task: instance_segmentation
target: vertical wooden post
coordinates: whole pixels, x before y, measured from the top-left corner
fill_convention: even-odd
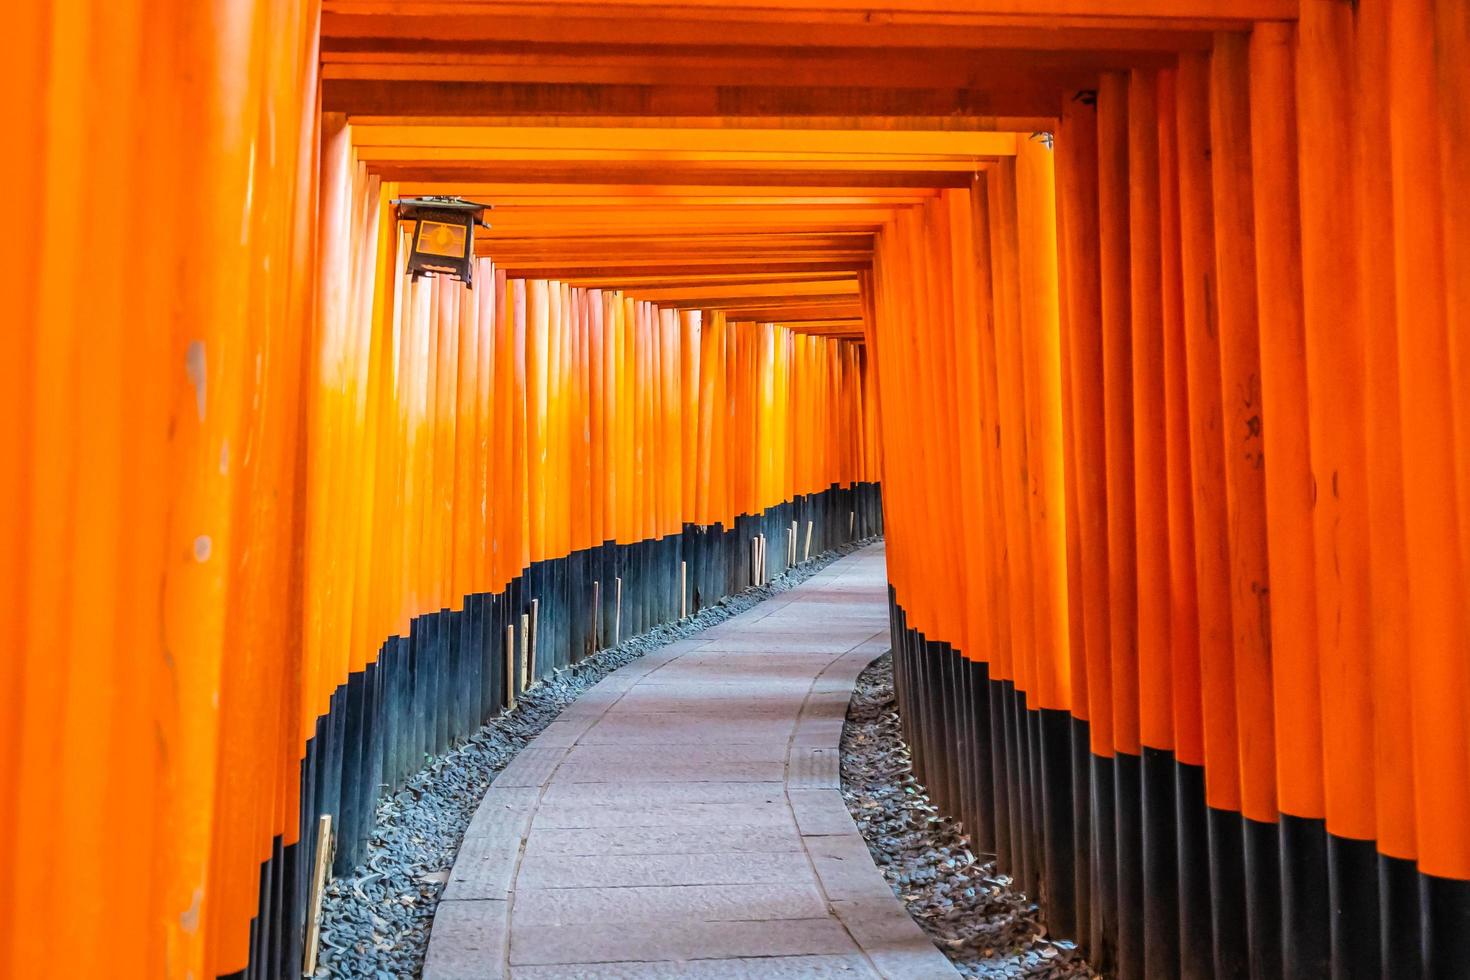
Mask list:
[[[1070,710],[1070,671],[1061,383],[1060,318],[1053,149],[1040,142],[1028,140],[1017,152],[1018,235],[1018,277],[1021,300],[1021,353],[1026,417],[1026,454],[1030,496],[1029,517],[1034,583],[1033,598],[1036,650],[1032,703],[1041,708]]]
[[[1019,144],[1016,158],[1022,365],[1025,397],[1030,540],[1033,558],[1036,645],[1031,688],[1027,692],[1027,703],[1034,715],[1030,718],[1034,809],[1042,887],[1055,903],[1051,922],[1066,933],[1074,932],[1075,882],[1067,863],[1073,854],[1073,832],[1071,726],[1063,720],[1072,707],[1065,459],[1062,373],[1063,367],[1054,149],[1037,139]],[[957,507],[966,508],[969,496],[961,490]]]
[[[1302,7],[1297,73],[1304,306],[1310,419],[1309,441],[1315,490],[1314,524],[1316,591],[1321,678],[1326,815],[1331,832],[1360,839],[1374,839],[1372,745],[1370,629],[1369,548],[1364,397],[1366,332],[1356,290],[1360,270],[1355,242],[1360,223],[1353,168],[1341,164],[1354,156],[1353,10],[1317,0]],[[1377,931],[1375,921],[1355,924]],[[1417,419],[1416,428],[1431,422]]]
[[[1359,168],[1359,297],[1365,324],[1365,466],[1367,489],[1373,671],[1372,676],[1377,849],[1382,854],[1413,861],[1419,854],[1415,801],[1414,712],[1411,671],[1403,669],[1404,638],[1412,635],[1409,619],[1410,593],[1406,529],[1400,361],[1397,324],[1395,267],[1382,256],[1394,255],[1394,166],[1387,165],[1383,147],[1391,147],[1390,37],[1394,3],[1361,3],[1356,20],[1356,141],[1362,160],[1381,163]],[[1389,878],[1381,882],[1380,909],[1417,911],[1417,891],[1406,903],[1405,889]],[[1276,545],[1272,542],[1273,626],[1284,612],[1275,572]],[[1286,796],[1294,781],[1283,769],[1279,781],[1282,813],[1301,813],[1287,808]],[[1314,783],[1303,777],[1322,800],[1320,747]],[[1392,910],[1382,929],[1393,933],[1402,929]],[[1273,408],[1266,431],[1269,439],[1276,424]],[[1296,234],[1300,269],[1300,224],[1298,208]],[[1321,727],[1320,696],[1313,720]],[[1281,735],[1278,731],[1278,758],[1282,757]],[[1280,650],[1273,650],[1273,661],[1280,663]],[[1268,445],[1267,460],[1278,459]],[[1253,31],[1253,62],[1258,47]],[[1278,693],[1277,705],[1290,704]],[[1289,157],[1295,163],[1295,139]],[[1263,247],[1264,229],[1257,246]],[[1320,801],[1315,816],[1323,813]]]
[[[1095,865],[1104,850],[1111,853],[1112,842],[1094,841],[1093,812],[1102,804],[1092,786],[1091,769],[1112,753],[1112,712],[1108,586],[1105,441],[1100,296],[1097,123],[1095,107],[1077,98],[1065,104],[1056,140],[1058,193],[1061,225],[1070,399],[1067,409],[1072,425],[1078,522],[1069,532],[1078,537],[1080,584],[1071,601],[1082,608],[1082,641],[1073,651],[1073,716],[1087,723],[1089,741],[1074,780],[1078,786],[1078,804],[1074,810],[1078,931],[1081,938],[1102,937],[1104,907],[1111,913],[1117,893],[1098,880]],[[999,646],[1005,617],[1000,617],[993,642]]]
[[[813,520],[808,519],[805,535],[805,543],[803,553],[803,563],[811,558],[811,546],[814,522]]]
[[[1098,93],[1099,208],[1101,283],[1103,398],[1107,493],[1111,670],[1114,702],[1113,726],[1114,748],[1136,756],[1139,750],[1138,720],[1136,531],[1135,525],[1132,368],[1128,137],[1128,78],[1112,72],[1102,75]]]
[[[1244,815],[1255,821],[1272,822],[1276,817],[1274,721],[1271,701],[1270,587],[1267,569],[1263,430],[1253,208],[1247,36],[1223,32],[1216,36],[1213,58],[1210,110],[1217,283],[1217,331],[1220,351],[1235,667]]]
[[[1173,749],[1173,697],[1167,448],[1160,165],[1159,73],[1149,70],[1134,70],[1129,79],[1128,130],[1130,282],[1135,538],[1137,565],[1137,618],[1140,767],[1139,785],[1141,872],[1135,880],[1141,885],[1142,952],[1141,969],[1144,976],[1173,974],[1178,969],[1176,792],[1172,760],[1164,753]]]
[[[615,611],[614,646],[620,645],[621,635],[621,621],[623,585],[622,579],[619,575],[615,580]]]
[[[530,620],[530,628],[528,645],[527,670],[530,684],[536,681],[536,659],[538,651],[539,625],[539,598],[533,598],[531,605]]]
[[[1087,704],[1073,705],[1077,716],[1088,720],[1093,753],[1111,754],[1111,673],[1109,665],[1109,624],[1105,444],[1099,246],[1097,121],[1095,108],[1074,100],[1065,105],[1057,141],[1058,175],[1065,265],[1072,403],[1069,407],[1075,429],[1079,526],[1083,588],[1080,597],[1084,622]]]
[[[688,596],[687,583],[687,561],[681,561],[680,566],[680,620],[687,618],[687,600]]]
[[[320,940],[323,898],[333,857],[334,839],[332,829],[333,820],[331,814],[322,814],[319,818],[308,911],[308,924],[305,939],[305,950],[302,976],[308,978],[315,976]]]
[[[528,678],[529,674],[531,651],[531,639],[530,618],[529,614],[521,614],[521,649],[522,653],[519,683],[519,690],[523,692],[528,688],[529,684]]]
[[[1210,93],[1212,172],[1217,282],[1217,332],[1220,354],[1234,660],[1235,697],[1243,827],[1246,934],[1253,973],[1262,975],[1280,970],[1280,877],[1276,770],[1270,629],[1270,588],[1267,560],[1265,471],[1255,260],[1247,35],[1221,32],[1215,36]]]
[[[1138,667],[1137,594],[1133,393],[1132,306],[1129,145],[1129,78],[1122,73],[1108,72],[1100,76],[1098,93],[1099,221],[1104,430],[1107,495],[1113,754],[1111,802],[1105,773],[1097,794],[1113,806],[1117,900],[1116,974],[1127,980],[1143,975],[1142,854],[1139,717],[1140,685]]]
[[[1419,870],[1427,875],[1470,878],[1470,833],[1462,816],[1470,810],[1470,728],[1465,702],[1470,688],[1470,615],[1463,592],[1470,569],[1470,513],[1462,509],[1470,489],[1465,449],[1466,361],[1470,347],[1466,341],[1465,268],[1445,260],[1465,256],[1463,159],[1439,155],[1465,142],[1467,124],[1464,89],[1446,82],[1462,81],[1470,19],[1459,4],[1409,0],[1392,4],[1390,92],[1395,243],[1405,499],[1410,591],[1408,660],[1414,703],[1415,784]],[[1449,935],[1464,928],[1442,915],[1424,923],[1432,954],[1445,958],[1442,969],[1427,965],[1427,973],[1447,975],[1460,967],[1448,958]]]
[[[1358,288],[1361,272],[1358,239],[1364,216],[1359,210],[1357,167],[1344,165],[1357,151],[1354,47],[1361,31],[1352,8],[1322,0],[1303,2],[1298,27],[1297,84],[1304,311],[1310,454],[1314,484],[1314,540],[1327,861],[1340,872],[1328,878],[1331,958],[1345,965],[1379,961],[1379,905],[1373,853],[1353,843],[1376,838],[1371,605],[1371,567],[1365,405],[1367,332],[1382,327],[1365,321]],[[1412,428],[1422,432],[1433,420],[1415,417]],[[1432,219],[1432,214],[1414,214],[1415,224]],[[1427,136],[1416,132],[1410,142],[1423,143]],[[1442,453],[1442,444],[1425,455]]]
[[[1288,24],[1258,24],[1251,38],[1251,135],[1262,400],[1267,413],[1264,429],[1266,510],[1271,590],[1271,646],[1281,813],[1316,820],[1324,816],[1322,773],[1322,725],[1319,680],[1313,528],[1314,489],[1310,464],[1307,369],[1302,300],[1301,224],[1297,172],[1297,131],[1293,49],[1295,30]],[[1305,922],[1287,930],[1287,957],[1294,964],[1295,943],[1307,935]],[[1309,959],[1290,974],[1299,975],[1319,959]],[[1291,923],[1292,909],[1283,912]]]
[[[1215,278],[1209,102],[1210,66],[1208,54],[1181,55],[1177,89],[1177,125],[1181,228],[1181,264],[1193,479],[1206,803],[1212,810],[1196,817],[1211,838],[1204,867],[1181,864],[1181,884],[1189,891],[1208,882],[1213,937],[1207,960],[1217,974],[1246,970],[1242,879],[1244,874],[1239,831],[1207,815],[1239,810],[1240,794],[1231,608],[1228,516],[1219,345],[1216,327]],[[1185,930],[1181,936],[1181,954],[1191,958],[1202,953],[1198,939]]]
[[[1159,75],[1160,213],[1164,377],[1167,405],[1166,422],[1168,481],[1168,535],[1169,543],[1171,668],[1174,750],[1177,761],[1196,768],[1203,765],[1198,648],[1198,618],[1187,358],[1184,323],[1177,129],[1177,71],[1167,70]]]
[[[1129,82],[1128,139],[1129,216],[1133,442],[1135,513],[1143,518],[1136,523],[1138,667],[1141,685],[1140,743],[1156,749],[1173,749],[1171,698],[1172,694],[1168,591],[1164,586],[1169,580],[1168,525],[1157,518],[1167,513],[1167,485],[1163,340],[1163,308],[1160,216],[1158,86],[1155,72],[1133,71]]]
[[[504,657],[505,695],[505,710],[511,710],[516,705],[516,683],[515,650],[516,644],[515,629],[513,624],[507,624],[505,631]]]
[[[1204,721],[1205,761],[1210,770],[1208,793],[1211,805],[1228,811],[1239,807],[1239,788],[1235,731],[1233,654],[1221,386],[1217,335],[1215,331],[1213,226],[1209,161],[1210,147],[1208,114],[1209,64],[1207,55],[1188,54],[1180,58],[1177,104],[1183,298],[1193,480],[1197,578]]]
[[[592,607],[593,641],[595,650],[601,648],[601,613],[600,590],[600,580],[593,580]]]

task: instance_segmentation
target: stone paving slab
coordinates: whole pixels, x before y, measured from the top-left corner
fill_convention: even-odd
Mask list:
[[[643,685],[664,696],[735,699],[757,702],[766,697],[793,698],[799,702],[810,691],[811,679],[798,677],[762,679],[749,675],[741,676],[733,675],[703,677],[661,678],[656,675]]]
[[[828,790],[793,790],[787,794],[800,832],[803,836],[858,835],[857,827],[840,796]]]
[[[443,894],[443,900],[464,900],[509,899],[517,864],[520,859],[521,840],[495,837],[467,837],[462,844]]]
[[[831,917],[760,922],[714,922],[686,924],[673,936],[664,922],[589,923],[569,933],[559,935],[544,929],[521,929],[512,934],[510,953],[511,966],[551,964],[602,964],[639,959],[651,948],[659,947],[673,960],[708,960],[758,956],[773,957],[849,954],[860,952],[842,924]]]
[[[874,865],[865,841],[857,834],[804,835],[803,844],[825,894],[834,903],[846,902],[871,904],[876,908],[893,901],[893,894],[886,880],[880,875],[873,875]]]
[[[527,835],[535,811],[533,807],[519,807],[508,804],[492,804],[488,806],[482,803],[475,813],[465,834],[465,840],[480,838],[494,838],[504,840],[521,840]]]
[[[855,980],[880,976],[860,954],[844,956],[800,956],[723,959],[717,960],[639,962],[610,964],[533,966],[513,968],[512,980]]]
[[[651,782],[638,781],[616,784],[582,784],[554,783],[546,787],[541,796],[542,805],[636,805],[645,806],[669,803],[726,803],[778,801],[785,792],[785,782],[726,783],[708,782]]]
[[[581,745],[612,744],[619,745],[658,744],[674,745],[702,743],[706,740],[725,741],[767,741],[784,744],[790,739],[797,720],[794,714],[748,718],[731,717],[723,712],[711,712],[712,717],[692,712],[609,712],[596,724],[579,736]]]
[[[897,901],[890,892],[883,900],[849,902],[839,900],[832,903],[833,910],[882,975],[897,980],[934,980],[958,975],[951,963],[930,941],[907,914],[893,915],[892,910]]]
[[[744,827],[724,827],[717,830],[702,829],[689,831],[679,831],[660,828],[622,828],[614,830],[556,829],[541,830],[527,839],[525,852],[527,856],[544,853],[582,855],[615,854],[690,854],[738,852],[799,851],[803,848],[798,834],[787,830]]]
[[[808,876],[808,858],[800,851],[783,852],[664,855],[607,855],[583,856],[533,855],[523,861],[515,879],[519,888],[563,888],[719,884],[780,884]]]
[[[793,824],[791,811],[784,798],[779,796],[774,798],[727,803],[692,802],[630,803],[626,804],[592,803],[544,804],[534,817],[534,829],[607,829],[645,827],[675,830],[716,830],[722,827],[743,827],[790,828]]]
[[[699,766],[724,763],[779,762],[786,757],[789,739],[776,742],[745,742],[725,743],[714,740],[656,747],[638,744],[578,744],[568,752],[566,765],[604,765],[617,766],[631,764],[647,766],[652,760],[656,769],[682,765]]]
[[[788,785],[794,790],[819,788],[835,790],[840,789],[840,750],[831,744],[821,745],[803,744],[790,746],[789,766],[787,777]],[[840,740],[840,729],[836,735]]]
[[[598,718],[615,717],[622,713],[692,713],[702,715],[716,712],[722,717],[730,717],[729,713],[740,710],[739,717],[757,718],[769,716],[797,717],[810,692],[800,687],[793,687],[786,693],[769,692],[759,700],[753,701],[748,697],[708,688],[686,692],[651,684],[635,688],[626,693],[616,705],[599,713]]]
[[[791,737],[792,747],[821,748],[829,747],[834,737],[840,740],[843,727],[843,720],[838,718],[826,719],[804,720],[797,727]]]
[[[589,921],[613,922],[658,920],[666,922],[672,932],[684,921],[704,922],[734,920],[755,921],[818,917],[828,914],[826,902],[815,883],[808,880],[790,884],[715,884],[528,889],[517,885],[512,911],[512,930],[522,925],[555,925],[576,926]]]
[[[958,975],[909,917],[875,867],[839,793],[839,743],[851,689],[859,672],[887,647],[886,588],[881,548],[869,548],[832,565],[800,586],[700,634],[664,648],[611,674],[571,706],[498,777],[475,815],[436,916],[425,973],[427,980],[738,980],[893,978],[935,980]]]
[[[814,663],[827,664],[834,653],[844,653],[852,644],[866,638],[871,631],[857,630],[828,630],[821,639],[813,638],[809,624],[794,621],[779,631],[763,631],[761,636],[754,638],[727,638],[710,644],[664,669],[672,671],[710,663],[730,663],[743,665],[750,670],[761,669],[755,665],[768,659],[772,644],[779,644],[782,650],[781,667],[804,667]],[[845,641],[844,636],[852,636],[852,642]]]
[[[672,781],[762,782],[781,779],[785,770],[785,760],[669,763],[655,766],[651,753],[648,759],[626,757],[594,762],[563,763],[557,774],[557,780],[576,783],[619,783],[627,780]]]
[[[599,723],[614,706],[610,705],[596,713],[589,712],[579,716],[568,717],[565,712],[547,726],[537,737],[537,745],[560,748],[571,746],[592,727]]]
[[[539,787],[545,784],[567,756],[570,747],[542,744],[535,741],[521,749],[495,780],[494,785],[500,787]]]
[[[790,687],[803,692],[809,688],[812,677],[831,663],[838,650],[807,658],[807,663],[785,663],[776,668],[758,656],[733,655],[696,663],[671,665],[663,671],[649,677],[648,682],[658,685],[667,685],[679,682],[704,685],[717,683],[724,684],[759,684],[764,686],[771,682],[788,682]]]
[[[422,980],[499,980],[507,976],[509,929],[509,903],[505,901],[459,901],[441,900],[436,911],[430,945],[426,954]]]

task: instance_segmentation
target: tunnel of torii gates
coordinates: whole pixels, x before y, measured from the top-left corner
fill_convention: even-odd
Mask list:
[[[850,540],[886,532],[899,703],[920,778],[1043,909],[1048,926],[1116,977],[1470,977],[1470,123],[1470,5],[1463,0],[765,0],[758,6],[648,0],[21,1],[6,14],[7,340],[0,366],[0,599],[11,641],[0,663],[0,975],[11,977],[298,977],[319,817],[335,818],[338,872],[362,858],[375,800],[546,673]],[[473,285],[405,275],[406,233],[391,201],[432,192],[493,203],[477,239]]]

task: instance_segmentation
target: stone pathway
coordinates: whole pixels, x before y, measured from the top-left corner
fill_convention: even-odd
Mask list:
[[[873,863],[839,793],[839,741],[856,675],[888,646],[884,558],[880,545],[841,560],[803,584],[709,630],[670,645],[614,672],[569,707],[497,777],[470,825],[437,911],[424,972],[425,980],[536,980],[887,977],[938,980],[958,974],[911,920]]]

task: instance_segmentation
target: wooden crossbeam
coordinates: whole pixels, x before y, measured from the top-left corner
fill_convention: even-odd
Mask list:
[[[962,6],[922,1],[874,4],[865,0],[765,0],[759,5],[733,5],[717,0],[675,4],[667,0],[616,0],[610,3],[516,2],[384,2],[380,0],[324,0],[323,35],[329,39],[374,38],[547,41],[590,44],[629,43],[672,45],[706,42],[713,36],[731,45],[768,45],[776,41],[794,47],[867,45],[1032,50],[1086,49],[1117,50],[1155,49],[1187,43],[1177,35],[1236,28],[1254,20],[1296,19],[1298,0],[972,0]],[[778,35],[771,30],[772,23],[783,26]]]
[[[727,167],[707,162],[694,169],[671,161],[598,161],[595,167],[584,161],[538,161],[534,163],[488,160],[459,163],[420,160],[374,161],[369,170],[390,181],[413,182],[430,193],[441,193],[486,182],[519,180],[568,185],[613,182],[651,186],[697,182],[707,186],[743,187],[790,186],[824,187],[829,186],[939,189],[969,185],[975,172],[987,170],[990,162],[981,159],[972,171],[961,170],[949,171],[890,169],[874,171],[781,167],[777,165]]]
[[[606,152],[611,160],[619,152],[753,155],[762,158],[775,152],[823,157],[836,154],[973,158],[1015,155],[1015,133],[956,131],[902,131],[834,130],[806,131],[778,129],[668,129],[592,127],[353,125],[352,139],[361,159],[379,159],[385,151],[412,149],[423,159],[456,155],[456,148],[497,152],[542,150],[579,153]]]
[[[806,282],[774,281],[747,283],[724,283],[700,286],[670,287],[651,287],[636,289],[637,295],[648,300],[683,306],[697,306],[702,303],[720,303],[735,304],[755,298],[813,297],[825,299],[858,295],[858,279],[854,278],[818,280]]]
[[[787,88],[771,85],[731,87],[692,83],[663,85],[563,84],[506,81],[486,82],[407,79],[325,79],[321,82],[323,110],[358,115],[395,116],[429,115],[471,117],[476,115],[555,114],[804,116],[926,115],[1025,116],[1052,117],[1059,115],[1063,93],[1072,93],[1065,80],[1053,84],[994,88],[895,89],[841,85],[818,88]]]
[[[774,273],[798,271],[820,271],[831,272],[866,271],[871,264],[853,261],[831,262],[803,262],[783,261],[777,258],[755,259],[742,262],[721,261],[704,263],[667,261],[661,263],[621,264],[614,257],[605,260],[603,265],[586,265],[522,264],[512,260],[499,263],[508,275],[554,279],[559,281],[578,282],[586,278],[613,280],[629,275],[645,274],[654,270],[666,275],[702,274],[717,270],[762,273]],[[604,288],[618,288],[615,284],[604,282]]]

